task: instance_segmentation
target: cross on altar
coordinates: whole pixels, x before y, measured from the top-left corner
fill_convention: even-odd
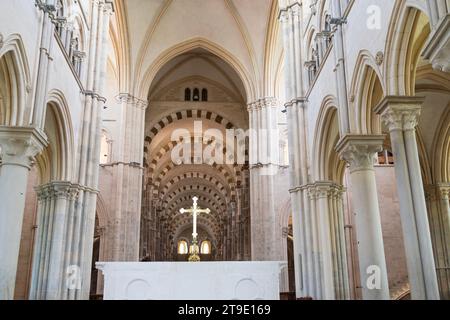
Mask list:
[[[191,209],[187,209],[181,208],[180,211],[181,214],[187,213],[191,213],[193,216],[193,232],[192,234],[194,241],[196,240],[198,235],[197,230],[197,218],[198,214],[200,214],[204,213],[208,214],[211,212],[209,208],[205,209],[202,209],[198,207],[198,197],[193,197],[193,206]]]

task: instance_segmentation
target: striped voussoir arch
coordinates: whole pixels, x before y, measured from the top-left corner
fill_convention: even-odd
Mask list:
[[[171,153],[176,146],[183,142],[173,141],[169,141],[166,145],[160,148],[155,154],[151,156],[148,151],[147,147],[144,148],[144,167],[147,168],[149,174],[152,174],[156,169],[161,159],[167,154]],[[198,142],[196,142],[194,137],[191,137],[191,146],[194,146],[198,144]],[[226,158],[227,150],[225,146],[222,151],[223,152],[223,156],[224,162]],[[202,141],[202,151],[204,150],[203,147],[210,145],[212,141],[206,143]],[[195,157],[191,155],[190,160],[191,164],[195,164]],[[206,164],[205,162],[201,164]],[[202,154],[203,157],[203,151]]]
[[[164,184],[163,188],[158,190],[162,198],[166,195],[171,188],[179,182],[188,179],[200,179],[204,181],[208,182],[216,187],[216,189],[220,192],[227,198],[232,196],[231,191],[229,196],[227,189],[218,179],[211,175],[199,172],[186,172],[173,177],[169,181]]]
[[[204,110],[186,110],[175,112],[169,115],[164,117],[153,126],[148,132],[145,139],[146,145],[149,146],[158,133],[167,126],[177,121],[188,119],[204,119],[213,121],[219,124],[227,129],[231,129],[236,128],[234,124],[223,116],[210,111]]]
[[[220,164],[214,164],[210,166],[213,167],[224,181],[225,181],[229,184],[233,197],[235,194],[237,186],[241,185],[242,181],[243,173],[242,175],[243,166],[237,165],[234,166],[234,173],[232,173],[228,170],[227,170],[225,166]],[[164,178],[168,175],[170,171],[174,169],[177,165],[171,162],[159,171],[157,177],[147,178],[147,185],[151,185],[155,186],[153,193],[158,195],[158,189]]]
[[[177,214],[174,210],[181,207],[182,204],[187,204],[189,207],[192,206],[192,198],[194,195],[198,197],[201,202],[207,203],[214,212],[223,213],[226,209],[224,205],[218,202],[216,198],[212,198],[206,195],[197,193],[192,193],[182,194],[172,200],[165,206],[166,210],[166,214],[167,213]]]
[[[180,230],[184,228],[192,223],[192,218],[188,216],[176,216],[170,223],[168,231],[172,234],[176,235],[182,232]],[[216,241],[216,237],[213,236],[217,235],[220,238],[222,234],[221,226],[216,223],[216,222],[209,220],[203,216],[199,216],[198,221],[198,226],[205,227],[211,231],[211,235],[213,241]]]
[[[234,166],[234,175],[222,165],[215,164],[211,166],[217,171],[217,173],[222,180],[227,182],[231,191],[231,199],[235,201],[236,195],[236,189],[241,183],[243,174],[242,173],[242,166]],[[153,192],[154,195],[158,195],[160,190],[159,189],[160,186],[165,177],[170,173],[170,171],[177,167],[174,163],[169,163],[167,166],[160,170],[158,175],[152,183],[152,180],[148,178],[146,180],[148,185],[154,185]],[[193,172],[186,172],[188,173],[194,173]]]
[[[177,205],[179,201],[187,201],[189,198],[192,204],[192,198],[194,195],[198,196],[200,192],[204,193],[202,195],[206,197],[210,197],[211,200],[214,201],[214,207],[209,209],[214,209],[221,212],[226,210],[225,202],[221,198],[217,193],[210,189],[205,191],[201,186],[191,186],[191,188],[187,190],[178,190],[174,192],[169,195],[167,200],[163,201],[164,207],[170,210],[174,210]],[[196,191],[195,193],[191,191]]]
[[[162,204],[167,208],[169,203],[171,202],[181,194],[185,194],[187,191],[191,194],[195,194],[195,192],[202,192],[203,194],[207,194],[210,198],[214,199],[220,206],[226,206],[225,198],[215,190],[207,186],[201,185],[187,185],[174,190],[170,193],[162,200]]]

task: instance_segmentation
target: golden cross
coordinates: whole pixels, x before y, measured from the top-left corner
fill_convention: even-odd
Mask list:
[[[198,235],[197,230],[197,218],[198,214],[204,213],[208,214],[212,211],[209,208],[205,209],[201,209],[199,208],[197,203],[199,199],[197,198],[199,197],[193,197],[193,206],[191,209],[187,209],[181,208],[180,211],[181,214],[187,213],[191,213],[193,216],[193,231],[192,235],[194,239],[195,240],[196,240]]]

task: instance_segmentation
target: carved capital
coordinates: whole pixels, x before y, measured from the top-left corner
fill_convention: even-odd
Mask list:
[[[61,199],[68,199],[70,195],[71,182],[56,181],[50,183],[50,186],[53,192],[53,196],[56,198]]]
[[[274,108],[278,107],[278,103],[276,98],[272,97],[265,97],[263,98],[258,100],[251,103],[249,103],[247,108],[249,112],[262,109],[271,107]]]
[[[145,110],[148,106],[148,101],[143,100],[136,97],[128,93],[121,93],[123,94],[119,94],[116,98],[119,103],[125,103],[134,106],[143,110]]]
[[[420,97],[392,96],[386,96],[375,109],[375,112],[381,116],[384,123],[391,132],[399,130],[408,131],[413,130],[417,127],[421,112],[423,101],[424,103],[424,98]]]
[[[8,127],[0,126],[0,145],[1,149],[2,165],[7,165],[5,164],[23,166],[29,168],[33,165],[36,154],[37,156],[47,145],[47,137],[41,130],[31,127]]]
[[[384,135],[347,135],[338,143],[336,150],[340,155],[343,160],[349,163],[351,172],[362,170],[373,170],[375,155],[379,152],[383,150],[383,144],[385,137]]]
[[[438,190],[439,195],[442,201],[443,200],[450,201],[450,183],[446,183],[448,184],[438,184],[437,188]]]

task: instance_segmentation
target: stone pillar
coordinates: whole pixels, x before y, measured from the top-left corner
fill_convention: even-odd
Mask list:
[[[437,277],[441,299],[447,300],[450,299],[450,210],[449,201],[450,183],[439,183],[435,185],[429,185],[425,187],[427,207],[435,260]]]
[[[312,225],[316,225],[317,229],[313,228],[311,230],[313,242],[315,279],[314,278],[315,293],[314,297],[318,299],[332,300],[337,299],[342,300],[349,299],[349,285],[346,253],[345,248],[345,236],[342,194],[343,196],[343,188],[332,182],[326,181],[319,181],[307,186],[310,202],[310,215],[313,220]]]
[[[439,194],[440,196],[441,208],[443,224],[444,232],[447,237],[447,241],[446,242],[450,244],[450,183],[443,183],[438,185]],[[450,249],[449,251],[449,261],[450,259]]]
[[[330,185],[324,184],[320,184],[315,187],[317,202],[317,222],[319,243],[318,247],[320,251],[316,253],[320,256],[322,285],[321,290],[322,295],[320,299],[329,300],[335,300],[335,288],[334,284],[332,243],[331,232],[331,223],[330,219],[331,211],[329,199],[331,191]]]
[[[79,145],[75,178],[79,188],[75,217],[72,221],[73,225],[68,226],[73,234],[72,240],[70,266],[80,269],[81,286],[67,292],[66,299],[82,299],[87,300],[89,297],[92,262],[93,238],[94,233],[98,183],[100,152],[102,112],[106,100],[103,96],[106,81],[106,71],[108,34],[110,17],[113,9],[112,3],[106,0],[91,1],[91,12],[89,42],[87,60],[85,91],[85,104],[82,113],[82,124],[80,128]]]
[[[390,132],[391,141],[395,162],[395,167],[400,205],[400,210],[408,269],[409,280],[411,285],[412,299],[439,299],[439,294],[429,224],[425,199],[424,187],[421,174],[421,169],[416,139],[416,128],[424,99],[416,97],[386,97],[377,107],[375,111],[382,116],[384,122]]]
[[[251,231],[252,260],[259,261],[266,261],[278,260],[280,256],[279,247],[279,242],[282,240],[277,238],[277,219],[274,196],[275,178],[278,168],[279,155],[277,119],[276,114],[278,105],[276,99],[272,98],[264,98],[249,105],[250,123],[250,154],[251,194],[250,198],[251,204],[251,219],[252,233]]]
[[[0,300],[12,300],[14,296],[15,283],[21,236],[23,218],[28,178],[28,174],[36,155],[42,151],[47,144],[46,138],[44,133],[34,128],[20,127],[0,127],[0,149],[1,153],[0,174]]]
[[[47,0],[45,1],[40,1],[37,6],[43,11],[42,26],[39,47],[39,56],[37,72],[37,77],[35,81],[36,86],[35,90],[33,114],[33,124],[40,128],[44,128],[45,116],[47,108],[46,102],[48,89],[48,82],[50,67],[53,59],[50,55],[54,39],[54,34],[55,26],[49,16],[55,14],[48,9],[55,5],[56,0]]]
[[[349,107],[348,91],[347,90],[349,87],[347,83],[347,72],[344,33],[342,22],[336,23],[336,30],[333,37],[335,62],[336,85],[337,89],[337,98],[339,106],[338,110],[340,123],[340,132],[342,136],[350,132]],[[337,18],[343,17],[343,14],[341,6],[341,1],[331,1],[333,15]]]
[[[144,136],[145,124],[145,111],[148,103],[129,94],[122,94],[117,97],[121,104],[123,119],[122,127],[120,129],[123,134],[120,141],[117,142],[119,146],[111,169],[116,181],[114,196],[111,198],[115,202],[111,205],[116,223],[115,228],[115,234],[113,242],[113,257],[114,261],[139,261],[139,248],[141,213],[143,165],[142,161],[143,157]],[[164,241],[162,237],[160,242]]]
[[[374,167],[374,159],[376,154],[382,150],[384,136],[374,135],[375,136],[363,135],[346,135],[341,139],[336,149],[343,159],[349,163],[350,167],[350,176],[353,193],[353,199],[355,215],[361,282],[363,299],[370,300],[389,300],[390,298],[382,232]]]
[[[38,194],[38,210],[37,235],[34,249],[34,253],[32,273],[32,282],[30,290],[30,299],[39,300],[61,300],[65,299],[68,290],[75,289],[66,287],[67,282],[66,271],[70,264],[70,246],[73,234],[70,228],[74,213],[74,203],[73,190],[74,186],[69,182],[64,182],[52,182],[36,189]]]
[[[308,85],[305,67],[305,55],[303,51],[302,34],[303,36],[302,5],[300,1],[292,1],[287,7],[284,1],[280,1],[280,15],[285,53],[285,67],[286,97],[287,101],[285,105],[287,113],[290,167],[290,189],[292,208],[294,253],[294,260],[296,291],[296,297],[315,297],[318,285],[317,272],[317,263],[314,263],[314,243],[311,233],[313,227],[311,223],[314,217],[310,217],[311,207],[306,186],[309,182],[308,163],[307,122],[306,118],[307,106],[305,94]]]

